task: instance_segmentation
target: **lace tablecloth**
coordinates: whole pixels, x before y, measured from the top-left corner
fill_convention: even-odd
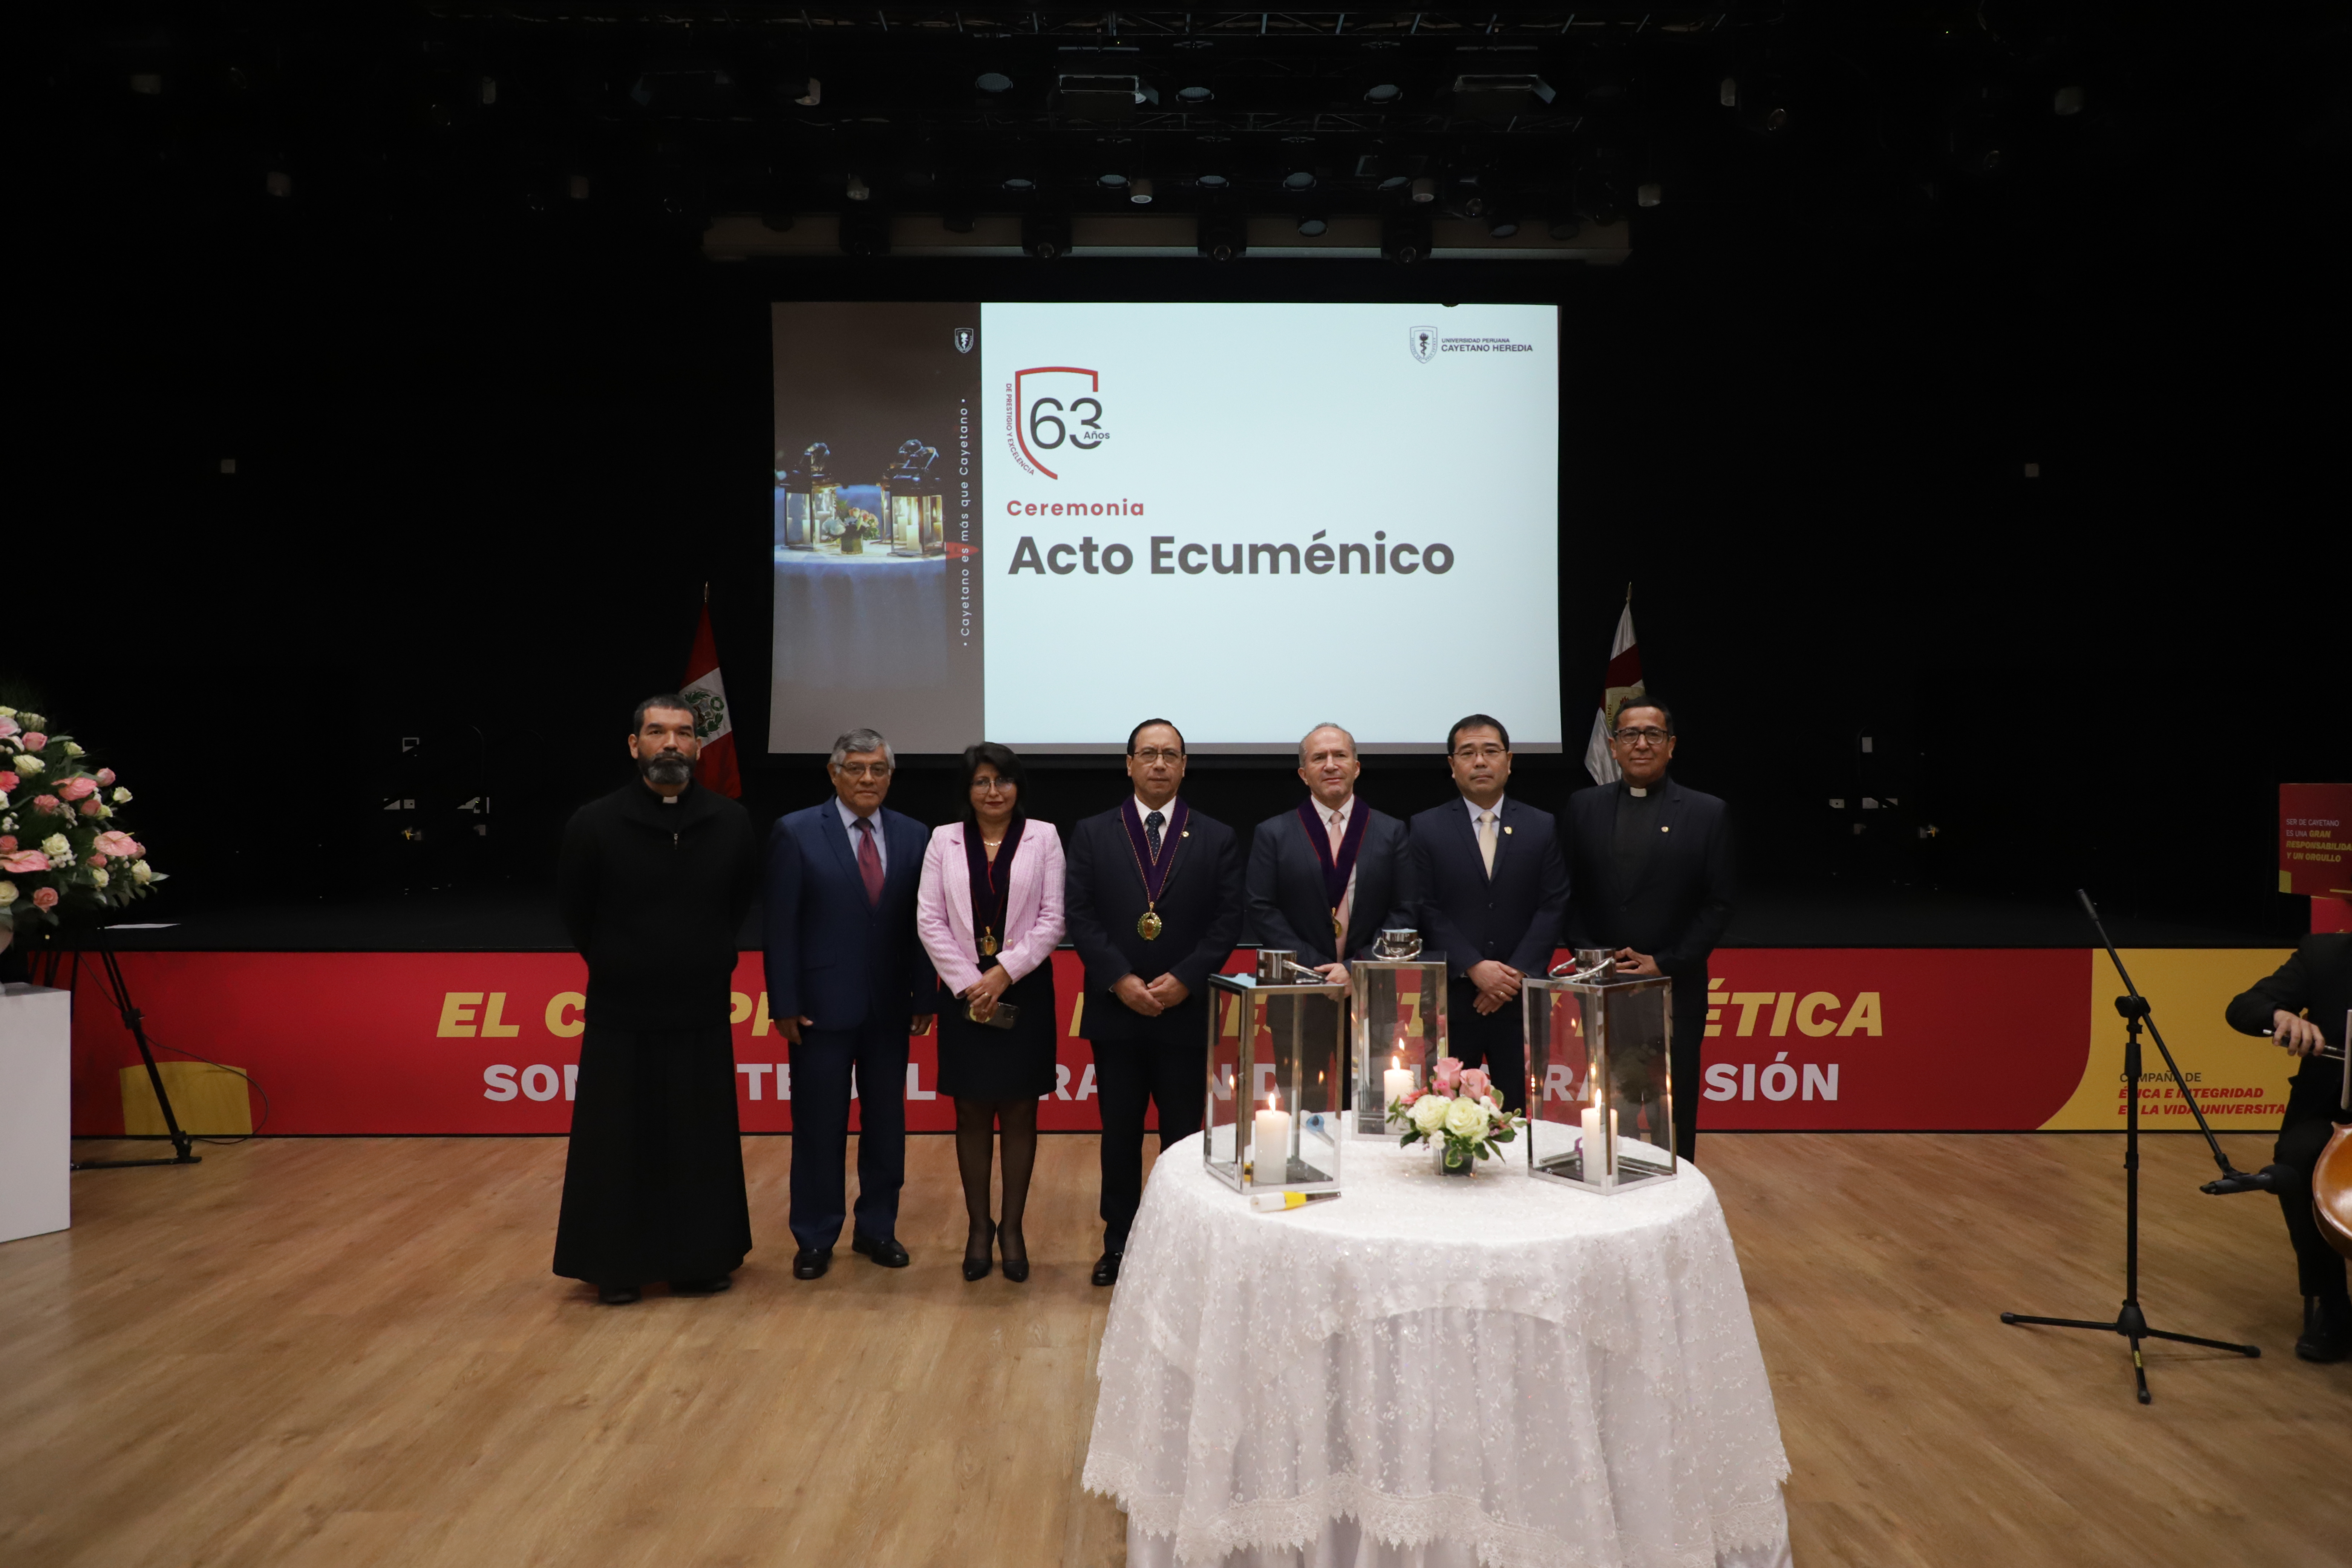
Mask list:
[[[1342,1198],[1285,1213],[1260,1214],[1203,1169],[1197,1136],[1166,1150],[1157,1163],[1133,1229],[1099,1352],[1100,1393],[1083,1481],[1129,1512],[1131,1563],[1314,1568],[1720,1568],[1786,1562],[1785,1455],[1738,1266],[1716,1194],[1694,1166],[1653,1189],[1602,1197],[1528,1178],[1522,1153],[1465,1178],[1439,1175],[1426,1150],[1363,1140],[1346,1148]]]

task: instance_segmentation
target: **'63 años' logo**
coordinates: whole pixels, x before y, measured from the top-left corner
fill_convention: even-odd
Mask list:
[[[1047,464],[1044,455],[1073,450],[1085,453],[1102,446],[1110,436],[1103,427],[1098,372],[1079,367],[1045,366],[1014,372],[1013,406],[1013,437],[1021,455],[1038,471],[1055,479],[1060,476]]]

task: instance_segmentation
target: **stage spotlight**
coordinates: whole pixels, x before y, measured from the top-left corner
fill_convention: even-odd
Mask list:
[[[1029,178],[1016,175],[1008,177],[1002,182],[1003,190],[1019,196],[1026,196],[1035,190],[1035,182]]]
[[[1213,101],[1216,96],[1214,90],[1208,86],[1196,84],[1179,89],[1174,96],[1180,103],[1188,107],[1199,107]]]
[[[1556,241],[1574,240],[1580,233],[1581,224],[1580,219],[1572,214],[1553,216],[1548,221],[1547,231],[1548,237]]]
[[[1112,173],[1099,176],[1098,184],[1107,190],[1124,191],[1129,186],[1129,177],[1123,174]]]
[[[1318,237],[1328,232],[1328,219],[1322,216],[1307,216],[1299,219],[1297,226],[1297,232],[1306,237]]]
[[[1295,193],[1300,193],[1313,189],[1317,183],[1315,174],[1307,170],[1296,170],[1286,174],[1283,181],[1284,189]]]
[[[1401,266],[1415,266],[1426,258],[1431,247],[1432,227],[1426,217],[1399,215],[1386,218],[1382,225],[1381,251],[1383,258]]]
[[[1129,187],[1129,201],[1137,205],[1149,205],[1154,200],[1154,189],[1152,182],[1148,178],[1139,178],[1130,181]]]
[[[1434,203],[1437,194],[1437,184],[1433,178],[1427,176],[1413,178],[1410,183],[1409,193],[1411,201],[1417,204]]]
[[[846,176],[845,194],[850,201],[863,203],[871,199],[871,188],[863,176],[856,174],[851,174]]]
[[[1228,213],[1202,214],[1198,222],[1196,245],[1200,255],[1217,261],[1228,261],[1244,255],[1247,247],[1246,222],[1243,216]]]
[[[1488,219],[1487,229],[1491,237],[1499,239],[1516,237],[1519,231],[1519,223],[1516,217],[1497,216]]]
[[[974,87],[978,91],[992,95],[1000,95],[1011,90],[1013,84],[1012,79],[999,72],[991,71],[982,73],[975,79]]]
[[[1071,247],[1071,224],[1066,215],[1034,215],[1024,217],[1022,225],[1022,248],[1027,256],[1047,261],[1066,255]]]
[[[1645,208],[1657,207],[1663,202],[1663,186],[1659,182],[1652,181],[1643,183],[1638,186],[1636,195],[1637,205]]]
[[[844,208],[839,220],[839,244],[844,252],[854,257],[871,258],[887,255],[890,246],[889,215],[868,204]]]
[[[1230,182],[1226,176],[1217,174],[1202,174],[1195,177],[1194,184],[1201,188],[1214,191],[1222,191],[1229,187]]]
[[[1383,107],[1393,105],[1402,98],[1402,89],[1398,84],[1387,82],[1374,84],[1367,89],[1362,96],[1365,102]]]

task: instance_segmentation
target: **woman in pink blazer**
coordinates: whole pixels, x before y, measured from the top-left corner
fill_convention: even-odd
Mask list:
[[[925,854],[918,896],[917,929],[940,978],[940,1082],[956,1105],[958,1160],[970,1223],[963,1277],[976,1281],[991,1272],[992,1243],[1008,1280],[1024,1282],[1030,1273],[1022,1223],[1035,1154],[1038,1100],[1055,1090],[1055,999],[1050,957],[1064,934],[1064,855],[1056,830],[1021,809],[1026,773],[1013,751],[983,742],[962,755],[967,803],[963,821],[935,828]],[[992,1222],[990,1198],[992,1134],[1001,1126],[1003,1138],[1003,1208]]]

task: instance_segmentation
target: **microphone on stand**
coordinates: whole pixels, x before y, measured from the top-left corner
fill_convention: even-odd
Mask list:
[[[2273,1163],[2256,1172],[2233,1171],[2201,1186],[2200,1191],[2212,1195],[2225,1195],[2258,1190],[2275,1193],[2294,1184],[2296,1173],[2290,1167]]]

